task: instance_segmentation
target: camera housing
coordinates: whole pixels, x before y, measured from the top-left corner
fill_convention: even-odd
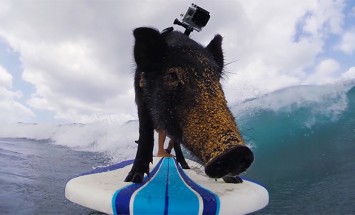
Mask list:
[[[210,18],[209,12],[202,8],[194,4],[192,4],[188,9],[184,16],[182,21],[190,26],[195,30],[199,32],[200,31],[201,31],[203,27],[205,27],[208,22]]]
[[[184,16],[182,20],[182,22],[177,19],[175,19],[174,24],[176,24],[181,26],[185,28],[185,34],[188,35],[194,30],[198,31],[198,32],[202,30],[202,28],[206,26],[210,18],[210,15],[208,11],[194,4],[191,4]]]

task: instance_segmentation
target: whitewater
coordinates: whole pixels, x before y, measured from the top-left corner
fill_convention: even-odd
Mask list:
[[[255,214],[355,214],[355,84],[355,80],[333,84],[300,86],[290,87],[283,89],[235,104],[230,107],[244,138],[255,154],[255,160],[251,168],[241,176],[257,182],[268,188],[271,200],[267,207]],[[86,124],[73,124],[59,125],[18,123],[2,125],[0,131],[0,214],[99,214],[99,213],[74,204],[64,198],[64,188],[67,181],[80,173],[128,159],[134,158],[137,146],[134,141],[138,139],[138,121],[134,120],[121,124],[109,121]],[[188,152],[184,151],[186,157],[192,158]]]

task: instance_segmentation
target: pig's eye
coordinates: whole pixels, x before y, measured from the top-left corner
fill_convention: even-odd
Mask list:
[[[178,76],[176,72],[170,72],[166,74],[165,73],[164,79],[169,82],[171,81],[175,81],[178,80]]]

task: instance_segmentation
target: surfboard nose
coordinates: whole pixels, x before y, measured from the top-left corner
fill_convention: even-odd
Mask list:
[[[243,145],[236,145],[236,146],[226,151],[218,156],[214,158],[206,164],[205,168],[205,172],[209,177],[214,178],[220,178],[227,175],[231,175],[235,176],[243,172],[248,168],[249,168],[254,159],[253,152],[247,146]]]

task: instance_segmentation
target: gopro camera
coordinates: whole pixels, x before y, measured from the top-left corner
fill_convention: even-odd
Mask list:
[[[192,4],[188,9],[184,16],[183,17],[182,22],[177,19],[175,19],[174,24],[180,25],[181,26],[185,28],[185,34],[188,35],[194,30],[198,31],[198,32],[202,30],[203,26],[204,28],[208,22],[210,18],[210,15],[208,11],[194,4]]]

